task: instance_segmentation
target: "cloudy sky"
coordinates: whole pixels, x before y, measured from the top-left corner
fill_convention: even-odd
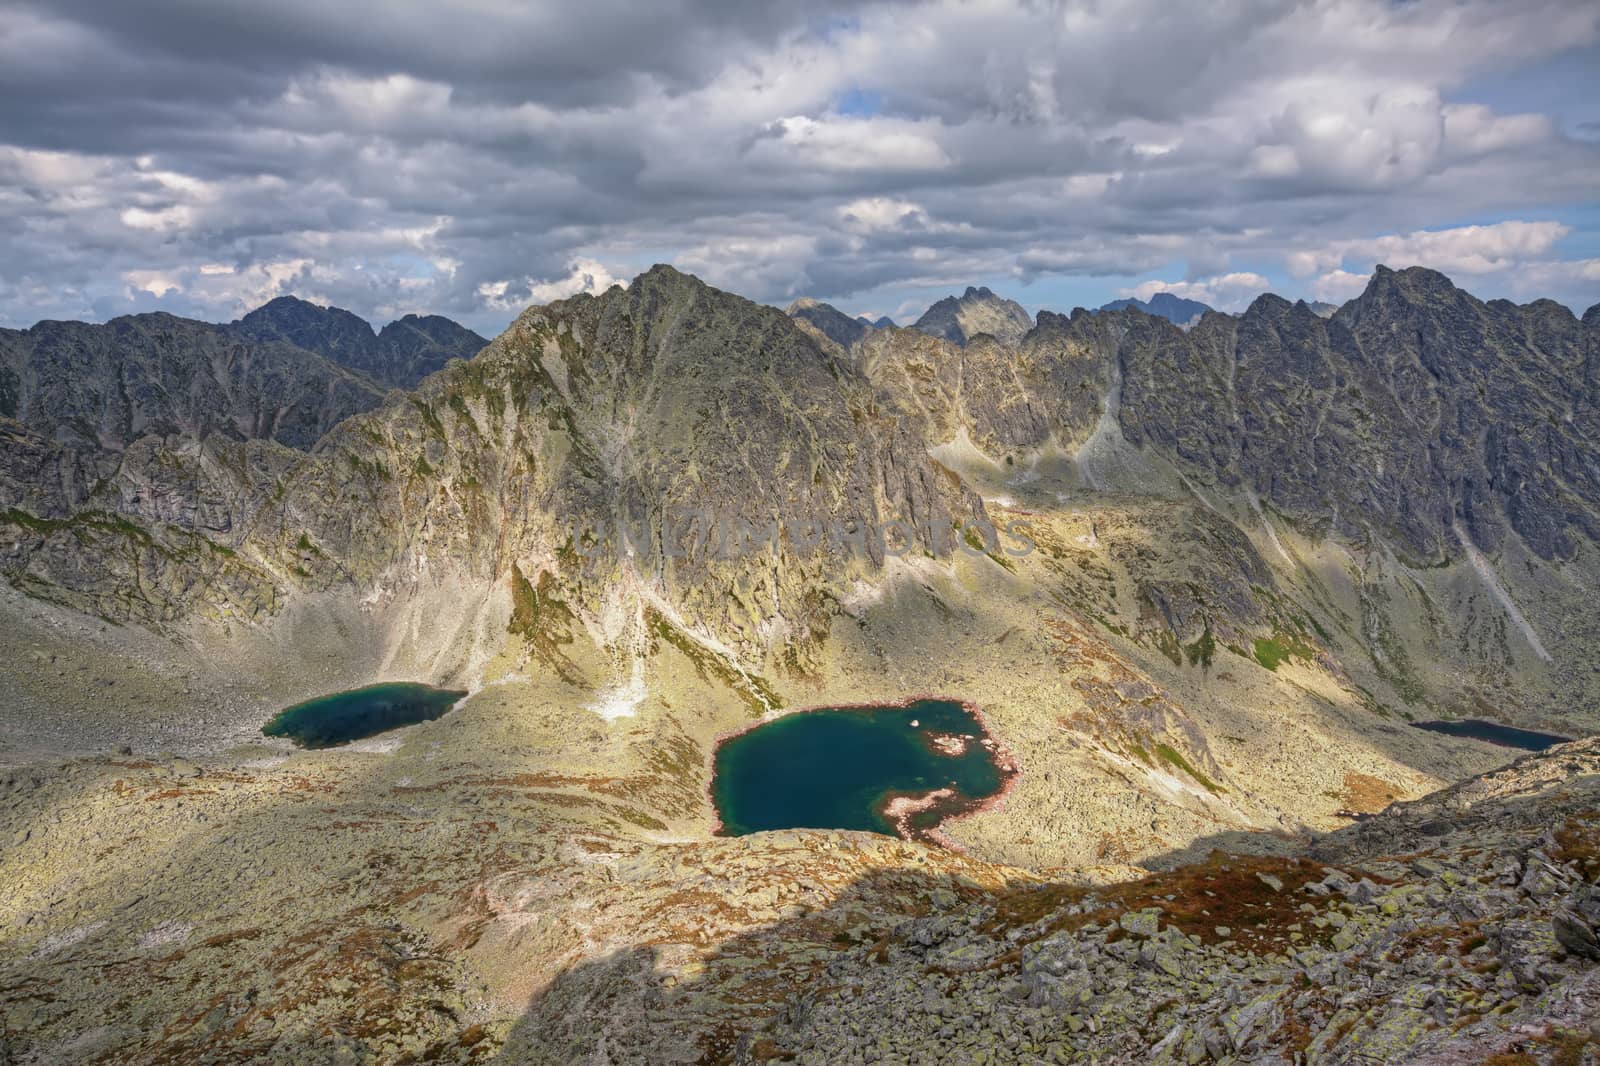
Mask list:
[[[1167,289],[1236,310],[1261,290],[1338,301],[1356,294],[1374,263],[1434,265],[1480,296],[1554,297],[1580,309],[1600,300],[1600,5],[1589,0],[1083,0],[994,0],[870,3],[743,0],[456,0],[65,0],[0,6],[0,324],[162,309],[222,321],[283,292],[338,304],[380,322],[412,310],[446,313],[492,334],[525,305],[611,284],[662,260],[763,302],[812,295],[853,311],[913,318],[933,297],[984,283],[1030,306],[1063,309]]]

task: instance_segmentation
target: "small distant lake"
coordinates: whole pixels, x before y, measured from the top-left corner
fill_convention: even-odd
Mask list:
[[[442,689],[415,683],[384,683],[312,699],[285,709],[267,723],[261,731],[267,736],[288,738],[303,748],[329,748],[442,716],[455,703],[467,695],[466,691]]]
[[[996,751],[976,716],[957,701],[929,699],[902,706],[828,708],[792,713],[755,727],[722,743],[714,755],[712,797],[726,835],[735,836],[766,830],[802,828],[862,830],[927,840],[944,819],[972,809],[1001,792],[1014,770],[1006,757]]]
[[[1476,719],[1444,720],[1410,723],[1418,728],[1454,737],[1473,739],[1507,747],[1530,751],[1541,751],[1558,744],[1568,742],[1573,738],[1512,727],[1489,721]]]

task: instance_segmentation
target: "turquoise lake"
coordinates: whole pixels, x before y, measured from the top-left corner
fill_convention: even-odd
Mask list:
[[[269,721],[262,731],[267,736],[288,738],[303,748],[328,748],[375,735],[400,727],[439,718],[456,702],[468,694],[464,691],[441,689],[422,684],[397,682],[379,684],[317,698],[287,708]]]
[[[899,826],[905,835],[917,836],[937,826],[938,822],[1001,791],[1007,775],[995,753],[983,745],[986,736],[977,718],[957,701],[923,700],[902,707],[826,708],[788,714],[725,741],[714,756],[713,799],[725,836],[788,828],[867,830],[896,836],[896,824],[885,812],[885,805],[897,796],[921,796],[946,788],[951,793],[924,809],[907,815]]]

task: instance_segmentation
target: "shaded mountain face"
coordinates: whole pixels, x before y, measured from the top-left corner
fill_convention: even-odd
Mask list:
[[[234,323],[232,329],[257,340],[285,342],[319,354],[347,368],[363,373],[382,384],[409,388],[453,358],[470,358],[488,342],[484,338],[444,317],[408,315],[375,333],[371,325],[351,312],[335,307],[325,307],[290,296],[276,298]]]
[[[957,521],[986,521],[981,503],[955,478],[944,479],[925,453],[964,434],[988,454],[1009,457],[1052,443],[1069,453],[1106,444],[1170,462],[1198,486],[1258,499],[1305,528],[1391,546],[1412,559],[1461,558],[1465,540],[1492,552],[1511,529],[1543,558],[1565,557],[1600,531],[1598,331],[1554,303],[1482,303],[1428,270],[1379,271],[1363,295],[1324,320],[1305,305],[1262,296],[1241,316],[1208,315],[1190,332],[1138,311],[1050,313],[1013,342],[981,336],[962,346],[915,330],[872,331],[859,340],[859,364],[783,315],[658,267],[624,290],[532,309],[481,354],[366,415],[339,423],[308,458],[263,442],[307,446],[342,417],[377,403],[371,386],[303,349],[246,344],[237,332],[155,315],[95,327],[56,323],[0,336],[16,414],[0,503],[63,522],[84,508],[213,530],[250,530],[224,541],[241,565],[259,565],[264,602],[301,587],[365,586],[391,567],[442,558],[482,578],[547,569],[589,595],[656,571],[678,601],[727,634],[811,632],[819,615],[793,605],[844,580],[850,566],[797,552],[768,579],[706,551],[667,560],[662,523],[695,507],[764,529],[778,516],[814,521],[905,519],[929,542]],[[627,522],[645,524],[651,549],[624,566],[612,547],[572,559],[583,538]],[[776,582],[759,596],[728,591],[743,580]],[[303,533],[320,546],[314,559],[289,550]],[[95,569],[83,559],[61,579],[78,580]],[[43,551],[43,538],[18,549],[25,557]]]
[[[953,441],[963,430],[979,448],[994,456],[1037,447],[1052,438],[1067,446],[1079,445],[1092,431],[1102,412],[1102,399],[1109,385],[1110,365],[1094,339],[1074,332],[1065,316],[1041,311],[1037,326],[1009,345],[987,334],[963,346],[916,330],[877,331],[862,343],[866,369],[884,402],[900,418],[915,426],[931,447]]]
[[[1324,318],[1329,318],[1338,310],[1338,306],[1334,304],[1322,301],[1310,301],[1307,306],[1318,316]]]
[[[806,321],[831,340],[847,350],[867,333],[872,325],[861,318],[852,318],[828,304],[806,298],[802,298],[793,302],[786,311],[789,316]]]
[[[339,421],[379,404],[383,392],[366,379],[308,350],[281,342],[252,340],[223,327],[158,313],[118,318],[102,325],[50,321],[0,336],[0,415],[12,417],[43,437],[78,448],[121,450],[143,436],[180,436],[197,440],[215,434],[234,439],[268,438],[294,448],[307,448]]]
[[[384,364],[385,382],[401,387],[410,387],[443,367],[450,359],[469,359],[489,343],[486,339],[456,322],[443,316],[409,314],[383,327],[377,337],[378,345],[389,357]]]
[[[645,598],[661,597],[684,615],[732,640],[804,639],[826,626],[828,597],[842,595],[854,572],[882,564],[884,547],[870,538],[852,542],[847,531],[897,519],[933,554],[949,554],[956,521],[989,528],[980,500],[931,460],[912,431],[874,408],[870,383],[780,313],[660,266],[623,289],[531,309],[472,362],[451,364],[411,394],[391,396],[382,408],[343,422],[307,456],[257,441],[244,448],[215,438],[188,449],[139,448],[66,489],[33,493],[26,502],[42,523],[17,525],[9,570],[65,590],[58,597],[103,613],[159,620],[178,616],[212,595],[228,596],[233,610],[251,614],[297,590],[368,589],[388,575],[448,568],[485,584],[517,573],[556,576],[579,611],[598,619],[606,596]],[[67,525],[77,511],[114,512],[140,524],[104,531],[139,541],[189,534],[150,528],[178,513],[174,500],[207,500],[204,528],[230,532],[220,541],[245,591],[208,588],[209,573],[194,569],[182,597],[162,591],[184,581],[116,578],[127,557],[73,539]],[[732,550],[685,527],[696,514],[711,515],[720,530],[750,531],[750,550]],[[71,462],[50,440],[27,442],[42,467]],[[174,548],[133,565],[185,568],[187,560]],[[128,602],[133,587],[152,590],[148,601]]]
[[[1085,440],[1105,410],[1134,449],[1154,450],[1218,491],[1250,493],[1297,521],[1365,543],[1374,536],[1418,560],[1460,556],[1463,536],[1491,552],[1512,528],[1544,559],[1571,556],[1579,537],[1600,537],[1600,463],[1593,458],[1600,435],[1600,331],[1549,300],[1526,305],[1476,300],[1433,271],[1379,269],[1364,294],[1325,319],[1307,305],[1263,295],[1242,316],[1207,315],[1187,333],[1165,319],[1125,310],[1067,317],[1047,312],[1014,347],[945,344],[884,334],[868,342],[868,371],[894,404],[936,444],[952,440],[959,429],[992,455]]]
[[[1207,312],[1213,309],[1199,301],[1182,298],[1168,292],[1161,292],[1152,296],[1148,301],[1130,298],[1113,301],[1102,306],[1100,311],[1113,311],[1133,308],[1158,317],[1164,318],[1180,326],[1192,326]]]
[[[964,345],[979,334],[986,333],[1007,344],[1015,343],[1032,327],[1033,321],[1021,304],[998,296],[986,287],[969,287],[961,297],[947,297],[935,303],[910,327],[958,345]]]

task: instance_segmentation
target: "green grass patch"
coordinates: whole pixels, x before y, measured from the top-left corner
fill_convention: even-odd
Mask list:
[[[1215,794],[1223,790],[1202,773],[1191,766],[1178,751],[1169,745],[1162,743],[1156,743],[1155,748],[1157,756],[1163,761],[1185,773],[1207,790]]]
[[[1298,659],[1309,661],[1315,658],[1316,650],[1298,636],[1280,631],[1270,638],[1259,638],[1254,641],[1254,657],[1259,664],[1267,669],[1275,672],[1280,664],[1289,660]]]
[[[1200,637],[1189,645],[1184,646],[1184,653],[1190,665],[1199,665],[1204,669],[1209,669],[1213,661],[1217,644],[1208,625]]]

